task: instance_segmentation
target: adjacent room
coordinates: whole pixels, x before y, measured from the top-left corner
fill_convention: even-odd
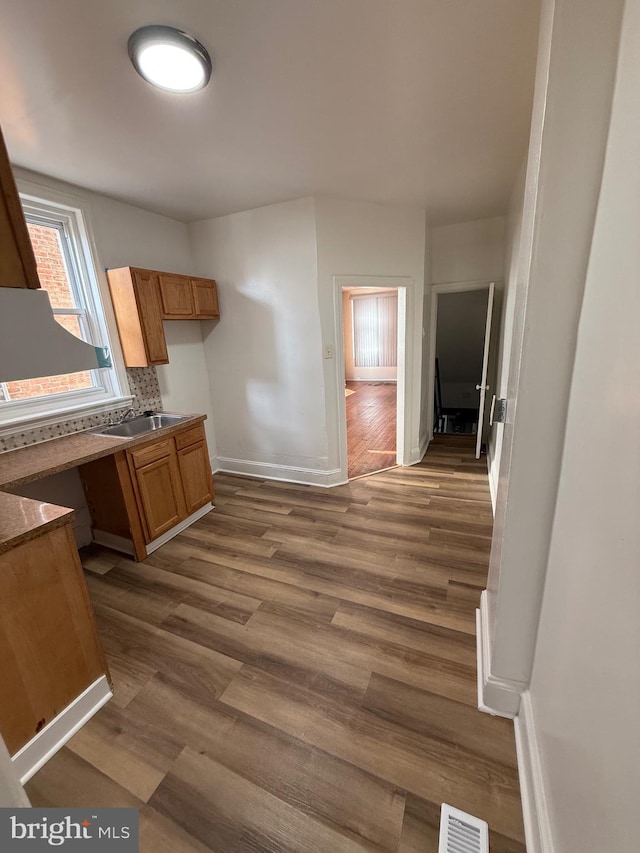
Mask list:
[[[404,315],[398,312],[398,290],[391,288],[342,288],[343,335],[348,469],[349,479],[393,467],[397,459],[397,394],[398,362],[402,357],[398,342],[404,338]],[[401,430],[404,412],[400,410]],[[399,335],[399,319],[402,325]]]

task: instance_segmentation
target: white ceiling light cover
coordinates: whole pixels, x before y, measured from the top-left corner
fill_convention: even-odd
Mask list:
[[[211,76],[212,64],[209,54],[202,44],[189,34],[171,27],[158,25],[150,25],[136,30],[129,39],[128,46],[129,55],[134,66],[140,75],[149,83],[164,90],[177,93],[188,93],[198,91],[206,86]]]

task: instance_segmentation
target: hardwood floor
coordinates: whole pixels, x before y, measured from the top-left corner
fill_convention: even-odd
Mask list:
[[[348,465],[348,475],[349,479],[396,466],[396,383],[359,382],[346,382],[347,389],[354,392],[346,397]]]
[[[512,723],[476,711],[475,630],[474,611],[486,579],[492,520],[485,462],[473,459],[472,437],[439,436],[420,465],[390,470],[331,490],[217,474],[217,509],[140,564],[98,547],[84,555],[88,583],[115,684],[115,696],[26,786],[34,806],[135,806],[140,808],[142,853],[285,851],[386,851],[436,853],[440,804],[444,801],[486,819],[491,827],[491,853],[525,853]]]

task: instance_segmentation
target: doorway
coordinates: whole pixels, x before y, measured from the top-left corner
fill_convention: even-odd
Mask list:
[[[432,292],[431,357],[432,397],[432,434],[465,435],[475,437],[476,458],[479,458],[488,436],[487,416],[487,394],[493,363],[490,347],[494,296],[494,284],[487,282],[434,285]]]
[[[405,388],[406,287],[380,279],[350,276],[347,280],[336,281],[336,303],[339,334],[338,370],[341,422],[342,465],[348,480],[404,464]]]
[[[397,464],[396,424],[397,418],[398,329],[398,294],[395,288],[344,287],[342,291],[343,304],[346,417],[348,474],[349,479],[393,467]]]

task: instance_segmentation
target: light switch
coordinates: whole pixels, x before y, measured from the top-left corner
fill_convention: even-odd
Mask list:
[[[324,359],[332,359],[334,356],[334,350],[332,345],[325,345],[324,348]]]

